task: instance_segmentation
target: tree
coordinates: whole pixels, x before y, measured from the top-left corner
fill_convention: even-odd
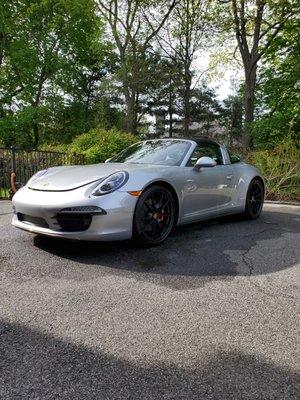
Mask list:
[[[228,135],[228,144],[231,148],[236,142],[240,142],[241,138],[242,131],[243,117],[243,100],[242,96],[238,93],[239,94],[229,95],[223,102],[224,104],[222,112],[222,119],[225,126],[226,132]]]
[[[147,1],[145,0],[97,0],[99,10],[100,14],[107,24],[117,50],[119,61],[119,67],[118,76],[122,86],[121,90],[125,99],[126,109],[126,122],[125,127],[128,132],[137,133],[138,125],[138,112],[141,94],[145,89],[151,80],[151,76],[147,73],[149,60],[148,53],[151,47],[152,40],[160,30],[169,17],[177,2],[176,0]]]
[[[178,44],[176,48],[176,54],[181,61],[183,66],[183,86],[182,90],[183,104],[183,135],[188,137],[191,123],[191,110],[192,80],[193,76],[192,65],[197,52],[201,47],[204,34],[207,27],[206,19],[207,9],[209,2],[200,0],[182,0],[175,12],[175,17],[178,24],[175,30],[175,37],[177,36],[178,40]]]
[[[244,127],[242,140],[244,147],[249,147],[252,145],[251,132],[251,124],[254,118],[255,96],[255,92],[257,80],[257,70],[259,61],[263,58],[272,43],[287,21],[299,11],[298,2],[293,0],[255,0],[251,1],[239,0],[229,0],[227,1],[221,0],[222,3],[230,3],[230,12],[232,24],[243,65],[245,80],[244,109]]]
[[[300,32],[299,18],[294,18],[289,20],[273,42],[268,51],[265,58],[265,63],[258,76],[259,82],[256,97],[256,118],[253,131],[256,146],[263,147],[273,147],[289,136],[295,140],[299,140],[300,132],[300,48],[299,36]]]
[[[194,88],[191,93],[191,102],[190,106],[191,114],[191,122],[197,123],[198,127],[195,129],[201,134],[207,136],[217,135],[220,129],[219,125],[219,120],[222,114],[223,110],[218,100],[214,91],[204,84],[200,87]],[[214,124],[218,124],[217,129],[216,130]]]
[[[8,132],[8,140],[13,142],[17,136],[19,142],[35,147],[40,143],[42,131],[55,119],[55,112],[64,107],[77,96],[85,99],[88,107],[88,90],[95,81],[101,77],[101,67],[104,63],[105,55],[104,47],[99,41],[101,34],[101,25],[95,15],[94,4],[93,0],[77,0],[73,1],[55,0],[3,0],[1,10],[1,29],[0,36],[1,42],[0,105],[2,117],[1,124],[1,136]]]
[[[199,50],[204,49],[209,28],[209,22],[208,17],[210,0],[180,0],[170,20],[161,33],[157,35],[157,39],[166,56],[181,65],[181,76],[182,80],[181,87],[183,126],[183,134],[188,137],[191,123],[191,101],[193,89],[197,86],[198,81],[202,74],[193,82],[195,76],[194,63],[197,57]]]
[[[173,125],[179,121],[179,114],[181,113],[182,105],[179,91],[182,83],[182,70],[181,65],[178,61],[163,57],[160,57],[159,61],[156,65],[152,75],[153,77],[152,81],[153,85],[147,96],[147,114],[155,116],[157,122],[156,127],[156,135],[159,136],[164,135],[167,126],[167,132],[169,137],[172,137],[176,130]]]
[[[184,135],[184,99],[182,95],[185,87],[184,84],[182,63],[174,59],[162,57],[153,72],[153,87],[146,97],[146,102],[147,106],[146,113],[155,117],[156,122],[155,131],[155,135],[159,137],[166,134],[170,137],[174,135]],[[189,135],[194,134],[209,135],[216,131],[216,126],[222,114],[222,108],[213,90],[209,88],[203,83],[199,83],[190,89],[189,98]]]

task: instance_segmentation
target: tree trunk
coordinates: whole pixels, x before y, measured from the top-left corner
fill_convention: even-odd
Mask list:
[[[255,93],[256,75],[257,65],[251,65],[245,69],[245,86],[244,105],[244,109],[245,116],[244,127],[242,137],[242,143],[244,148],[249,148],[252,146],[251,129],[251,125],[254,119],[254,107]]]
[[[165,131],[166,115],[164,112],[163,114],[159,113],[155,115],[156,124],[155,131],[156,135],[155,135],[157,138],[164,137]]]
[[[4,53],[5,41],[6,37],[5,39],[5,34],[1,32],[0,33],[0,66],[1,66],[4,59]]]
[[[137,108],[136,106],[137,96],[136,92],[131,89],[130,88],[128,72],[124,68],[121,76],[122,86],[122,90],[125,100],[126,113],[125,118],[125,131],[133,134],[137,134]],[[125,63],[125,57],[122,62]]]
[[[136,102],[135,95],[129,93],[129,91],[126,91],[125,96],[126,107],[125,128],[126,132],[134,134],[137,134],[137,117]]]
[[[174,137],[173,136],[173,97],[172,84],[172,80],[170,77],[169,82],[169,102],[168,106],[169,122],[169,126],[168,133],[170,138]]]
[[[132,116],[133,120],[133,126],[132,133],[136,135],[138,135],[138,122],[139,104],[139,92],[134,92],[133,97],[134,95],[134,107]]]
[[[173,136],[173,113],[171,109],[169,111],[169,137],[172,138]]]
[[[35,119],[33,122],[33,134],[34,144],[34,148],[37,148],[39,143],[39,126],[37,121]]]
[[[90,79],[88,84],[87,91],[87,97],[85,103],[85,121],[87,124],[88,118],[88,117],[90,105],[92,90],[92,79]]]
[[[189,136],[190,118],[190,109],[189,94],[187,91],[184,96],[184,108],[183,113],[184,111],[183,126],[183,130],[184,136],[188,137]]]
[[[190,107],[191,87],[191,78],[190,65],[188,62],[185,66],[184,86],[183,107],[183,132],[185,137],[189,136],[191,117],[190,119]]]

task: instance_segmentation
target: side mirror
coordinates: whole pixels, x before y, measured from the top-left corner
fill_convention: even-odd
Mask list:
[[[202,168],[208,168],[213,167],[217,165],[216,161],[214,160],[210,157],[205,156],[200,158],[199,158],[196,163],[194,167],[194,170],[198,171]]]

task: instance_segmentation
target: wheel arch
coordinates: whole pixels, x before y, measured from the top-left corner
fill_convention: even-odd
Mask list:
[[[265,197],[266,191],[266,185],[264,179],[259,175],[255,175],[257,176],[253,176],[248,185],[248,190],[249,188],[249,187],[252,181],[255,179],[259,180],[262,184],[264,193],[264,197]]]
[[[233,203],[239,208],[244,209],[246,205],[246,200],[249,187],[251,183],[254,179],[258,179],[261,183],[263,187],[264,193],[264,197],[266,192],[266,183],[259,170],[253,166],[245,163],[237,163],[233,164],[234,168],[234,172],[237,174],[235,187],[234,194],[234,199]]]
[[[157,185],[161,186],[169,190],[172,194],[174,198],[175,202],[175,206],[176,218],[175,217],[176,224],[177,226],[179,216],[180,208],[179,197],[173,185],[166,181],[162,180],[155,180],[150,183],[143,188],[143,191],[149,188],[150,187]]]

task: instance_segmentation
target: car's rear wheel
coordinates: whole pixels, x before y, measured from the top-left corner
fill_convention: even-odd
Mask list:
[[[174,198],[168,189],[159,185],[154,185],[143,191],[139,199],[135,210],[133,226],[133,236],[138,242],[144,245],[156,245],[161,243],[168,238],[175,224],[176,208]]]
[[[245,215],[247,218],[254,219],[258,218],[260,215],[262,210],[264,197],[264,188],[263,184],[260,179],[254,178],[250,183],[247,194],[245,210]]]

